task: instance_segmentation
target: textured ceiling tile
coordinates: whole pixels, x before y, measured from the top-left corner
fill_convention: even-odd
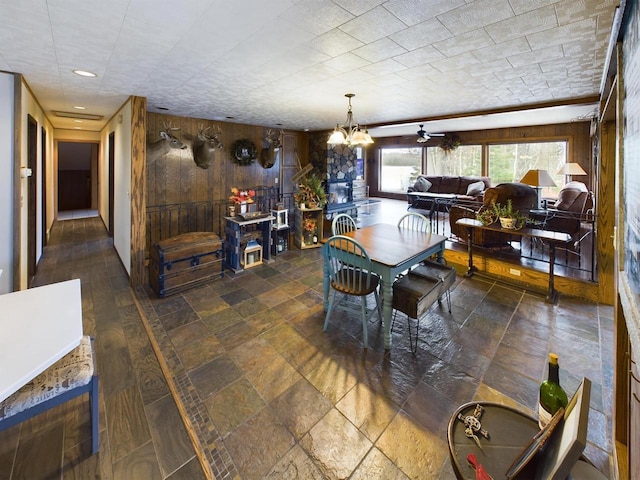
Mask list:
[[[384,3],[384,7],[405,23],[408,25],[414,25],[452,10],[465,4],[464,0],[431,0],[427,3],[423,0],[390,0]]]
[[[432,46],[428,46],[397,56],[395,60],[410,68],[429,63],[444,58],[444,55]]]
[[[565,55],[562,46],[558,45],[555,45],[548,48],[541,49],[510,56],[507,58],[514,68],[520,68],[527,65],[536,64],[545,61],[561,58]]]
[[[354,50],[351,52],[370,62],[378,62],[407,52],[406,50],[388,38],[386,37]]]
[[[408,50],[413,50],[446,39],[451,38],[452,34],[436,19],[431,19],[398,32],[390,36],[391,39]]]
[[[546,6],[552,5],[558,2],[558,0],[510,0],[509,2],[515,14],[518,15]]]
[[[341,72],[344,72],[356,69],[370,64],[371,63],[358,56],[351,53],[346,53],[325,62],[327,66],[335,69]]]
[[[506,59],[500,59],[489,62],[482,63],[474,66],[468,70],[472,76],[476,76],[485,75],[489,73],[493,73],[506,70],[511,70],[511,66]]]
[[[470,4],[460,7],[438,16],[441,22],[454,34],[458,35],[490,25],[513,16],[514,14],[507,0],[478,0]]]
[[[367,12],[361,16],[347,22],[339,28],[362,42],[369,43],[397,32],[407,27],[406,25],[382,7],[379,6]]]
[[[502,42],[533,33],[549,29],[558,26],[558,20],[556,16],[556,11],[553,6],[549,6],[532,11],[516,17],[512,17],[502,21],[493,24],[486,27],[486,30],[493,40],[498,43]]]
[[[582,0],[578,1],[572,0],[562,0],[556,5],[560,25],[571,23],[597,16],[607,11],[611,12],[613,7],[619,5],[619,0]]]
[[[427,64],[411,68],[398,72],[396,74],[408,80],[412,80],[439,74],[440,72],[430,65]]]
[[[457,37],[434,43],[433,46],[447,57],[451,57],[480,48],[494,44],[493,40],[492,40],[483,29],[459,35]]]
[[[335,57],[365,45],[365,44],[339,29],[336,28],[324,34],[313,39],[309,44],[313,48],[332,57]]]
[[[463,54],[432,62],[431,65],[439,71],[444,73],[449,72],[454,70],[474,68],[474,66],[481,62],[470,53],[463,53]]]
[[[587,19],[573,24],[557,27],[541,32],[526,36],[533,50],[541,49],[549,46],[556,45],[576,40],[585,40],[592,39],[595,31],[595,19]]]
[[[356,17],[330,0],[304,0],[299,2],[282,14],[282,17],[297,25],[301,28],[317,35],[321,35],[341,25],[345,22]],[[264,2],[265,7],[268,8],[270,2]]]
[[[332,0],[337,4],[355,16],[358,16],[384,3],[387,0]]]
[[[375,76],[382,75],[387,75],[392,73],[396,73],[403,70],[406,70],[406,67],[391,58],[386,60],[372,64],[362,68],[362,70]]]
[[[530,52],[531,50],[528,43],[525,38],[518,38],[516,39],[502,43],[481,48],[473,52],[476,57],[482,62],[491,61]]]

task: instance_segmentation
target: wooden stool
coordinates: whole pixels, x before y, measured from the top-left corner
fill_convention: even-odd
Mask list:
[[[433,261],[426,261],[409,271],[409,275],[417,276],[428,279],[437,281],[442,283],[441,288],[441,295],[445,292],[449,314],[451,311],[451,307],[450,290],[455,282],[456,276],[455,268]],[[441,297],[437,300],[440,301]]]
[[[432,304],[439,299],[443,292],[442,288],[443,282],[438,279],[427,278],[417,275],[413,275],[409,274],[400,278],[394,282],[393,289],[393,299],[392,303],[394,310],[394,321],[396,311],[400,311],[404,313],[408,316],[408,327],[412,352],[415,354],[417,350],[418,335],[420,319]],[[410,323],[410,318],[416,318],[416,330],[415,341],[413,341]]]
[[[92,447],[92,454],[97,453],[99,448],[99,428],[98,415],[99,411],[98,386],[98,378],[95,366],[91,337],[85,336],[81,340],[81,344],[27,384],[0,403],[0,431],[5,430],[19,423],[85,393],[89,393],[91,413]]]

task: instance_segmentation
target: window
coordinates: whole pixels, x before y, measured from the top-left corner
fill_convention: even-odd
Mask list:
[[[482,145],[462,145],[452,151],[447,152],[439,147],[427,147],[427,174],[432,175],[465,176],[482,176]]]
[[[567,141],[556,141],[552,142],[537,142],[513,144],[501,144],[489,145],[488,155],[489,173],[493,185],[508,182],[518,182],[529,169],[540,169],[548,172],[556,184],[556,187],[546,187],[542,189],[542,197],[556,197],[561,187],[564,183],[564,176],[557,173],[558,169],[567,161]]]
[[[400,193],[406,193],[408,187],[412,185],[417,177],[422,171],[422,147],[415,147],[413,148],[380,148],[380,163],[381,167],[380,176],[380,191]]]

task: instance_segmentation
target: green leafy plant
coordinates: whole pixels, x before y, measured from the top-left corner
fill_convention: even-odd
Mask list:
[[[454,133],[446,133],[442,139],[440,143],[440,148],[446,152],[449,152],[457,149],[461,145],[460,139],[458,135]]]
[[[319,175],[313,172],[302,179],[298,185],[298,191],[294,195],[294,199],[297,204],[304,203],[308,206],[311,204],[317,204],[318,207],[323,208],[326,203],[327,198],[322,179]]]
[[[508,198],[506,204],[502,204],[494,202],[489,207],[481,209],[476,215],[476,219],[483,223],[485,225],[489,225],[501,219],[508,219],[513,220],[512,226],[507,228],[519,229],[529,223],[534,222],[526,216],[522,215],[518,210],[513,207],[512,200]]]

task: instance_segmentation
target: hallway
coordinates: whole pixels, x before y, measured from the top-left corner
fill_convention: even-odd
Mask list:
[[[99,217],[56,222],[35,279],[39,285],[75,278],[82,279],[84,331],[96,337],[98,367],[101,378],[101,447],[99,455],[89,457],[88,400],[84,398],[0,434],[0,479],[72,478],[155,479],[205,478],[169,389],[174,388],[190,428],[196,433],[204,455],[216,478],[260,479],[265,478],[454,478],[447,452],[445,427],[456,406],[472,400],[490,400],[516,406],[533,415],[539,382],[545,377],[548,351],[560,353],[561,381],[571,395],[584,375],[593,381],[587,457],[607,474],[609,470],[613,340],[613,309],[562,296],[557,307],[547,305],[541,296],[480,279],[459,276],[452,294],[453,314],[435,304],[421,321],[417,356],[411,355],[406,317],[398,317],[393,330],[394,349],[385,353],[376,317],[369,327],[370,350],[362,350],[360,322],[337,311],[327,332],[323,332],[321,249],[290,250],[272,262],[165,299],[158,299],[147,286],[132,290]],[[158,362],[146,329],[151,332],[162,357]],[[163,376],[160,364],[166,365],[168,380]],[[377,214],[372,205],[370,221]]]

